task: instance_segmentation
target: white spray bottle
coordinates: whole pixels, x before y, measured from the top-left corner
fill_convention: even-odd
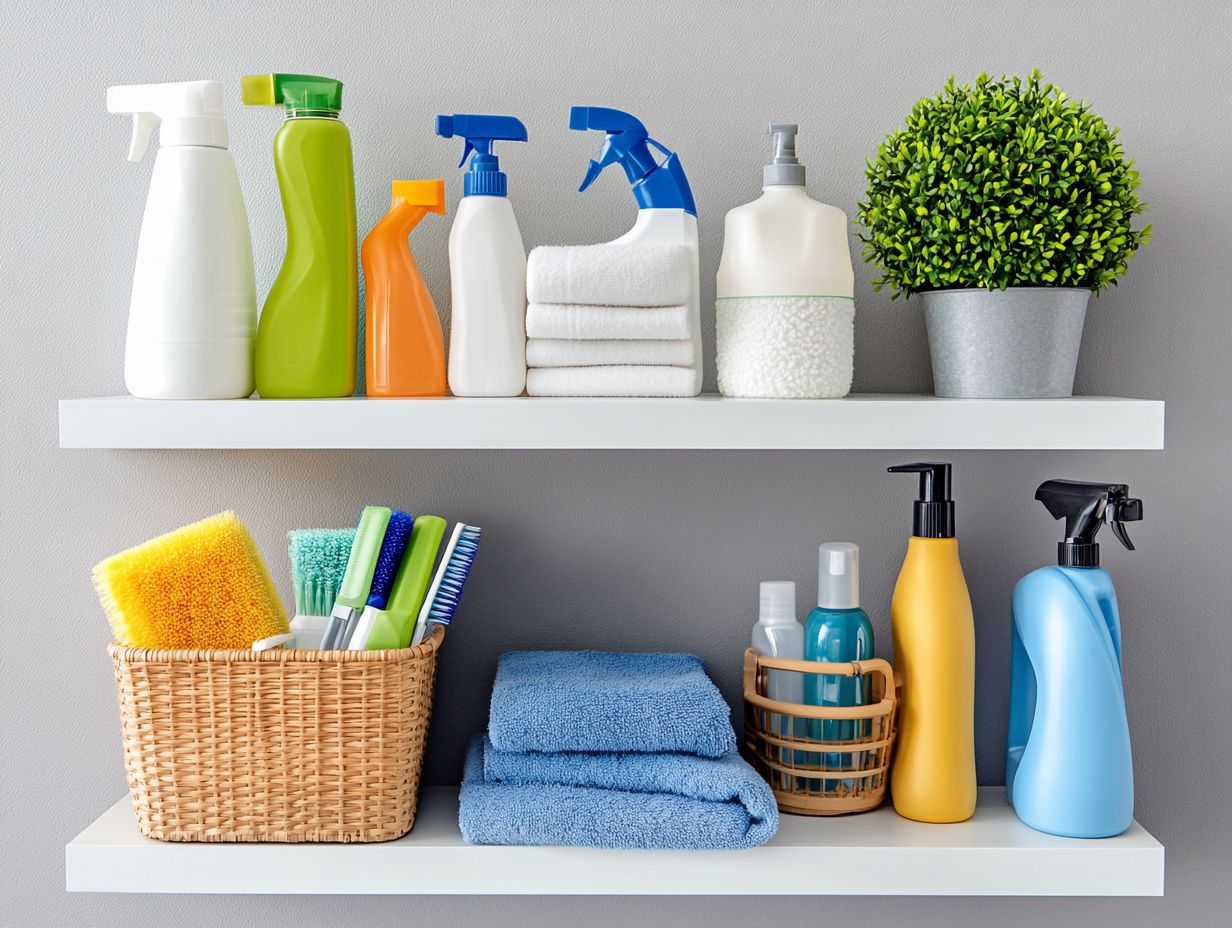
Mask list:
[[[134,116],[128,161],[142,160],[154,129],[160,126],[160,141],[143,218],[134,274],[125,352],[125,385],[133,396],[155,399],[218,399],[247,397],[253,390],[253,348],[257,314],[252,248],[248,221],[233,159],[229,151],[221,82],[194,82],[117,86],[107,89],[107,110]]]
[[[470,167],[464,176],[464,196],[457,209],[449,240],[451,287],[451,324],[447,376],[449,387],[455,396],[500,397],[521,395],[526,383],[526,253],[512,206],[507,196],[507,179],[492,148],[495,141],[528,141],[525,127],[516,117],[479,114],[455,114],[436,117],[436,133],[444,138],[463,137],[466,143],[460,167],[470,159]]]
[[[623,111],[601,107],[573,106],[570,112],[570,128],[577,131],[598,130],[607,133],[600,157],[591,161],[579,191],[586,190],[605,168],[615,163],[622,166],[639,207],[635,226],[610,244],[682,245],[690,249],[689,332],[693,347],[693,395],[700,394],[703,380],[699,280],[699,247],[696,205],[688,180],[677,154],[649,137],[647,129],[637,118]],[[660,163],[652,148],[665,157]]]

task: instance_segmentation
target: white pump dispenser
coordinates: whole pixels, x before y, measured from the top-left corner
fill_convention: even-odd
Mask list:
[[[848,239],[848,220],[842,209],[813,200],[805,190],[805,168],[796,156],[796,124],[775,123],[768,126],[773,145],[772,161],[763,168],[763,196],[728,212],[725,222],[725,239],[716,281],[716,356],[719,391],[728,396],[762,398],[832,398],[847,395],[852,384],[854,349],[854,275]]]
[[[125,355],[125,385],[133,396],[156,399],[215,399],[247,397],[254,390],[252,358],[256,321],[256,295],[249,225],[228,140],[220,81],[187,82],[110,87],[107,94],[108,112],[133,114],[133,126],[128,161],[142,160],[155,127],[160,127],[160,144],[150,184],[135,264]]]

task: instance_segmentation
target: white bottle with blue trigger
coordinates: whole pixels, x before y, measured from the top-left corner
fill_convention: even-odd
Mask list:
[[[678,155],[648,136],[648,130],[637,118],[623,111],[601,107],[573,106],[570,112],[570,128],[577,131],[598,130],[608,133],[599,158],[592,160],[578,192],[586,190],[607,166],[620,163],[630,183],[639,208],[634,227],[609,245],[684,245],[691,251],[688,317],[693,356],[693,395],[701,393],[703,372],[700,321],[699,270],[699,247],[696,204]],[[663,155],[665,159],[660,163],[652,152],[651,146]]]
[[[515,397],[523,392],[526,379],[526,253],[514,212],[507,196],[507,177],[491,147],[496,140],[527,142],[527,132],[522,122],[511,116],[472,114],[437,115],[435,132],[444,138],[463,137],[466,143],[460,166],[470,158],[470,167],[464,176],[464,196],[458,207],[449,238],[451,290],[451,320],[447,380],[454,396],[487,397]]]

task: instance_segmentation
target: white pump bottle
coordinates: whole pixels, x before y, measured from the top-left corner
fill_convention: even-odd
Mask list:
[[[854,275],[848,239],[848,220],[842,209],[810,199],[805,186],[805,169],[795,154],[796,124],[774,123],[769,128],[773,143],[773,160],[763,168],[763,195],[752,202],[732,209],[726,216],[724,244],[716,281],[716,361],[719,391],[728,396],[762,398],[833,398],[845,396],[852,386],[854,350]]]
[[[108,111],[133,114],[133,129],[128,161],[142,160],[154,129],[160,127],[160,140],[142,224],[132,288],[125,357],[125,383],[132,396],[155,399],[218,399],[247,397],[253,390],[253,350],[257,313],[252,248],[248,221],[233,159],[229,151],[221,82],[194,82],[117,86],[107,89]]]

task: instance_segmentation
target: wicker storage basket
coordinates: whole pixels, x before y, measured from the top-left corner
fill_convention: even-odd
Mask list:
[[[744,741],[748,758],[769,782],[782,812],[813,815],[837,815],[871,810],[881,804],[885,796],[895,729],[896,695],[892,667],[879,658],[855,663],[827,663],[767,658],[750,648],[745,652],[744,679],[745,722]],[[796,671],[808,675],[869,676],[872,698],[868,706],[832,708],[781,702],[767,698],[768,672],[772,670]],[[822,741],[821,724],[828,720],[852,720],[852,740]]]
[[[261,652],[230,650],[150,650],[111,646],[120,704],[125,763],[139,828],[146,836],[169,841],[371,842],[399,838],[412,827],[431,708],[436,657],[445,632],[439,626],[423,644],[413,648],[378,651],[273,650]]]

